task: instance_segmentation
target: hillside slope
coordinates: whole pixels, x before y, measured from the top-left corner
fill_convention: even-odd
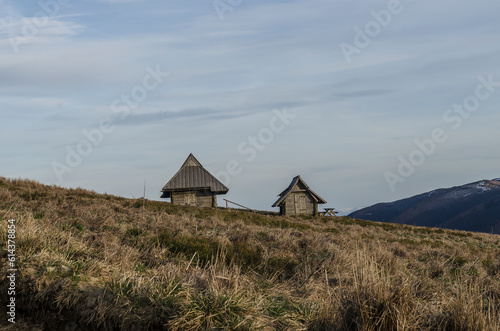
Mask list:
[[[134,200],[77,189],[64,189],[31,181],[0,178],[0,245],[7,247],[7,219],[14,219],[16,226],[16,326],[1,318],[0,329],[13,330],[260,330],[500,330],[500,236],[485,234],[362,221],[349,218],[280,217],[269,213],[256,213],[234,210],[181,207],[162,202]],[[8,251],[1,250],[0,299],[3,304],[9,300],[6,289],[10,281],[6,276]]]
[[[455,187],[437,190],[394,202],[377,204],[357,211],[348,216],[366,220],[434,227],[500,234],[500,179],[495,180],[486,180]]]

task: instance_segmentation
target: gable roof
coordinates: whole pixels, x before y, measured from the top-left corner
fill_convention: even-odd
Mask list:
[[[300,189],[300,186],[301,187],[307,191],[313,198],[318,204],[324,204],[327,202],[323,199],[317,194],[309,188],[309,187],[300,176],[295,176],[297,177],[294,177],[287,189],[286,189],[277,196],[281,197],[274,203],[272,207],[276,207],[280,205],[291,193],[293,193],[295,188]]]
[[[191,153],[179,170],[167,183],[162,189],[162,192],[167,192],[191,190],[202,189],[207,189],[214,193],[221,194],[227,193],[229,189],[205,169],[192,153]]]

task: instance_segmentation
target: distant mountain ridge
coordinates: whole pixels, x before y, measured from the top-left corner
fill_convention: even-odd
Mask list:
[[[500,177],[492,180],[484,180],[460,186],[439,189],[390,203],[381,203],[353,212],[348,216],[365,220],[444,228],[480,232],[500,234]]]

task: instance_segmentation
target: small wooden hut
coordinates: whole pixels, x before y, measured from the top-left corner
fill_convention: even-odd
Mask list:
[[[161,198],[170,198],[172,204],[180,205],[206,207],[217,207],[217,194],[227,194],[229,189],[216,178],[206,170],[194,156],[190,154],[180,169],[163,188]]]
[[[280,207],[280,215],[294,215],[303,214],[316,216],[318,213],[318,204],[324,204],[327,202],[309,188],[309,187],[300,176],[296,176],[292,181],[288,188],[278,195],[279,199],[274,203],[272,207]]]

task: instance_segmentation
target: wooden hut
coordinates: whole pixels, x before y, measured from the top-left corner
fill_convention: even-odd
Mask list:
[[[216,178],[206,170],[194,156],[190,154],[180,169],[163,188],[161,198],[170,198],[172,204],[180,205],[206,207],[217,207],[217,194],[227,194],[229,189]]]
[[[309,187],[300,176],[296,176],[292,181],[288,188],[278,195],[279,199],[274,203],[272,207],[280,207],[280,215],[294,215],[303,214],[316,216],[318,213],[318,204],[324,204],[327,202],[309,188]]]

